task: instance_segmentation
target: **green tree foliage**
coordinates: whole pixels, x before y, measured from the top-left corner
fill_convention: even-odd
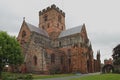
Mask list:
[[[120,65],[120,44],[116,46],[113,50],[113,55],[112,55],[114,62],[115,65]]]
[[[5,65],[9,65],[12,66],[10,65],[14,66],[12,65],[16,66],[22,64],[23,60],[23,57],[21,53],[21,48],[18,42],[15,37],[11,36],[9,36],[6,32],[0,31],[0,74],[5,66]]]

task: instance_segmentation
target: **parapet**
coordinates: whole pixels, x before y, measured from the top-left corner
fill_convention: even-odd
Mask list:
[[[51,5],[51,6],[46,8],[46,9],[41,10],[43,11],[39,11],[39,16],[40,16],[45,13],[52,9],[53,9],[60,13],[65,17],[65,13],[60,9],[58,7],[57,8],[55,4]]]

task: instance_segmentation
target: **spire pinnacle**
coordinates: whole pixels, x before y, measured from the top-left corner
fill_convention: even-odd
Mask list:
[[[23,17],[23,21],[25,21],[25,17]]]
[[[97,53],[97,55],[100,55],[100,50],[98,50]]]

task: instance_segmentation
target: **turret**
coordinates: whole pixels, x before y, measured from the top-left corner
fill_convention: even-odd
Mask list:
[[[96,57],[98,58],[96,59],[100,61],[100,50],[97,51],[97,56]]]

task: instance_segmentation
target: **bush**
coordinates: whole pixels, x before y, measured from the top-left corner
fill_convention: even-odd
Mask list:
[[[17,79],[24,80],[25,78],[25,76],[21,75],[19,75]]]
[[[22,75],[17,78],[20,80],[32,80],[33,79],[32,74],[28,74],[30,75],[24,75],[26,76]]]
[[[26,75],[25,80],[32,80],[33,79],[32,74],[28,74],[30,75]]]
[[[32,74],[26,74],[28,75],[23,74],[25,75],[21,74],[10,74],[4,73],[2,76],[2,80],[33,80]]]
[[[2,80],[17,80],[17,76],[15,75],[9,75],[5,74],[2,76]]]
[[[120,75],[120,71],[117,67],[114,71],[114,73],[119,73]]]

